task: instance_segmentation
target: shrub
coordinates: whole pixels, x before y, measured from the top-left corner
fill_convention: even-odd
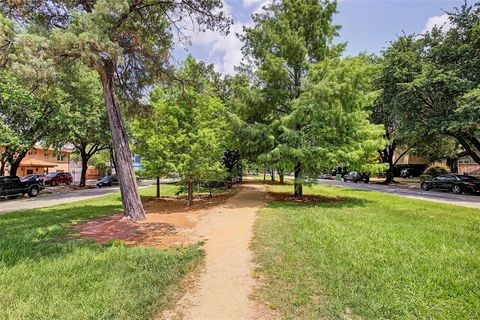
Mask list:
[[[429,175],[433,177],[436,177],[445,174],[450,173],[450,171],[449,167],[441,163],[433,163],[435,164],[431,164],[424,172],[424,175]]]

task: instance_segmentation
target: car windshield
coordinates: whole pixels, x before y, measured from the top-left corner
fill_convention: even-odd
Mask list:
[[[480,181],[480,179],[477,178],[473,176],[469,176],[463,175],[465,176],[458,176],[459,179],[465,181],[473,181],[477,182]]]
[[[54,177],[58,175],[58,173],[54,172],[50,173],[49,174],[48,172],[47,177]]]
[[[32,175],[27,175],[20,179],[23,180],[28,180],[32,178],[36,178],[36,175],[30,174]]]
[[[102,178],[101,181],[102,182],[106,182],[110,180],[111,176],[106,176]]]

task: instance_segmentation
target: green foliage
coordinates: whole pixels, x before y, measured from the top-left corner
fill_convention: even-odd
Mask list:
[[[450,173],[450,168],[447,166],[441,163],[434,163],[426,168],[424,172],[424,175],[428,175],[434,177],[445,174]]]
[[[374,69],[366,57],[339,59],[339,53],[344,47],[331,45],[339,27],[332,24],[332,17],[336,10],[336,2],[320,2],[316,1],[284,0],[269,5],[264,12],[253,16],[255,27],[245,29],[245,34],[242,38],[245,44],[244,53],[252,64],[249,68],[257,70],[251,78],[252,87],[244,102],[248,108],[238,108],[242,111],[238,126],[250,152],[256,153],[258,162],[282,172],[289,172],[295,169],[297,179],[294,192],[301,197],[301,180],[305,174],[312,176],[341,164],[353,166],[376,161],[376,150],[382,148],[381,129],[368,123],[369,110],[375,96],[372,92],[372,78]]]
[[[476,161],[480,163],[480,129],[478,119],[477,93],[480,82],[480,75],[478,71],[480,48],[478,38],[480,27],[480,3],[472,6],[465,4],[454,12],[448,13],[452,28],[447,31],[437,28],[420,36],[402,36],[394,42],[383,54],[386,62],[384,74],[389,78],[381,85],[384,91],[383,95],[388,98],[388,104],[395,116],[396,122],[400,124],[407,136],[415,135],[424,141],[427,137],[436,137],[440,135],[445,135],[455,139]]]
[[[228,128],[225,108],[219,98],[215,97],[207,71],[203,65],[198,63],[192,58],[188,58],[183,66],[178,72],[178,77],[183,81],[173,83],[168,86],[158,87],[152,91],[150,101],[151,113],[148,117],[134,120],[131,127],[133,136],[136,142],[134,148],[135,152],[143,156],[142,166],[154,176],[164,176],[170,172],[178,172],[183,181],[198,180],[214,180],[226,176],[222,160],[225,149],[225,137],[228,133]]]
[[[39,95],[34,94],[27,89],[25,84],[20,84],[20,80],[3,71],[0,77],[0,126],[2,130],[0,137],[0,145],[6,146],[1,155],[11,164],[21,159],[30,148],[39,142],[46,142],[57,134],[56,129],[65,114],[66,106],[63,102],[63,94],[56,98],[48,97],[39,93]],[[57,88],[52,90],[58,92]]]

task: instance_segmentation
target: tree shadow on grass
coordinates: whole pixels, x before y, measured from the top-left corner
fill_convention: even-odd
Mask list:
[[[75,223],[114,213],[122,208],[118,205],[94,205],[82,204],[82,206],[67,207],[63,206],[46,208],[42,210],[30,210],[11,213],[0,216],[0,261],[8,266],[12,266],[24,260],[39,260],[45,258],[59,258],[73,252],[86,246],[93,250],[105,250],[105,246],[93,244],[92,242],[69,239],[65,236],[72,232],[70,226]]]
[[[315,195],[308,195],[303,197],[309,199],[306,201],[302,201],[290,200],[294,197],[285,197],[287,198],[278,197],[278,193],[274,194],[273,201],[268,204],[268,208],[342,208],[363,207],[367,206],[367,204],[373,202],[368,200],[351,197],[335,197],[337,198]]]

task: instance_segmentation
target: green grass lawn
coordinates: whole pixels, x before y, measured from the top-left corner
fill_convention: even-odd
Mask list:
[[[265,301],[287,319],[394,319],[480,319],[480,210],[409,199],[379,193],[314,185],[305,192],[333,197],[347,197],[344,201],[313,205],[273,202],[261,211],[255,227],[254,248],[259,266],[257,272],[265,284],[257,293],[259,298]],[[269,186],[274,191],[292,191],[292,186]]]
[[[199,262],[202,252],[195,246],[181,249],[161,250],[150,248],[128,247],[119,244],[101,245],[88,241],[68,238],[71,224],[109,214],[122,209],[119,194],[112,194],[93,199],[41,209],[22,211],[0,215],[0,319],[147,319],[153,317],[165,304],[181,278]],[[140,190],[143,198],[155,196],[155,187]],[[172,195],[177,187],[162,185],[162,195]]]

